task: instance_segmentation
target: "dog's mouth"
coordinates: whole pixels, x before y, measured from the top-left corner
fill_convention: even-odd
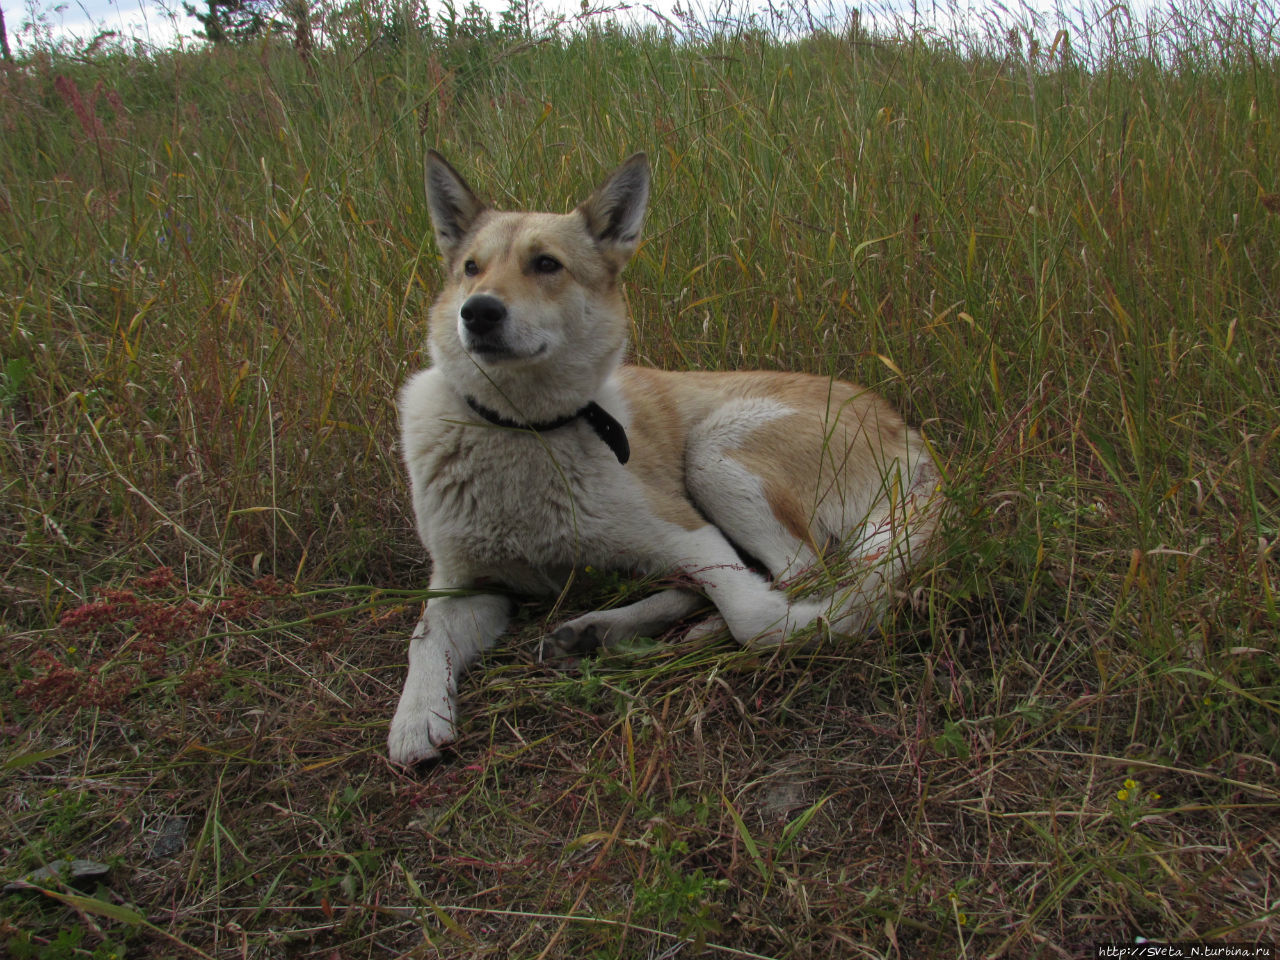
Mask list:
[[[482,337],[467,337],[464,341],[464,347],[470,355],[487,363],[494,363],[508,361],[530,360],[538,357],[547,352],[548,344],[544,343],[540,344],[530,352],[515,349],[505,342]]]
[[[464,345],[469,353],[491,359],[497,359],[512,356],[514,352],[504,343],[475,338],[469,338]]]

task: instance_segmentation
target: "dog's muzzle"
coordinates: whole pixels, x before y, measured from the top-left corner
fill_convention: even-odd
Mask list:
[[[496,297],[486,294],[477,294],[468,298],[461,307],[460,314],[464,327],[468,334],[480,340],[488,339],[496,329],[500,327],[507,316],[507,310],[504,303]]]
[[[468,297],[460,309],[460,314],[464,345],[469,352],[497,359],[509,354],[511,349],[504,334],[505,322],[508,316],[507,308],[501,300],[489,294],[476,294]]]

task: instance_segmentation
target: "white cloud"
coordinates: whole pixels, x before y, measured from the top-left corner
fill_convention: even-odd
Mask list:
[[[78,46],[86,44],[105,33],[114,32],[117,38],[127,41],[136,40],[153,47],[171,47],[181,37],[191,39],[195,22],[179,8],[169,9],[148,0],[80,0],[74,3],[41,4],[30,1],[24,9],[16,9],[12,0],[3,3],[10,44],[19,49],[54,42],[68,42]]]

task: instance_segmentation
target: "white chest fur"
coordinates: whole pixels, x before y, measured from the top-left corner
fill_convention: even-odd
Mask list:
[[[644,507],[642,493],[612,452],[586,423],[576,421],[543,434],[495,426],[480,420],[435,372],[427,369],[407,382],[401,397],[402,438],[421,539],[433,557],[469,558],[474,574],[502,581],[520,589],[553,588],[571,567],[592,564],[618,565],[618,525]]]

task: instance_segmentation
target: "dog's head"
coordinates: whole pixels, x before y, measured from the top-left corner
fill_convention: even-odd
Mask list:
[[[544,419],[570,413],[589,400],[620,360],[626,341],[627,318],[617,278],[637,248],[649,193],[649,172],[646,156],[637,153],[615,170],[589,198],[568,214],[503,212],[488,208],[443,157],[431,151],[425,164],[426,194],[436,238],[445,263],[446,282],[431,310],[430,342],[433,361],[468,394],[519,420]]]

